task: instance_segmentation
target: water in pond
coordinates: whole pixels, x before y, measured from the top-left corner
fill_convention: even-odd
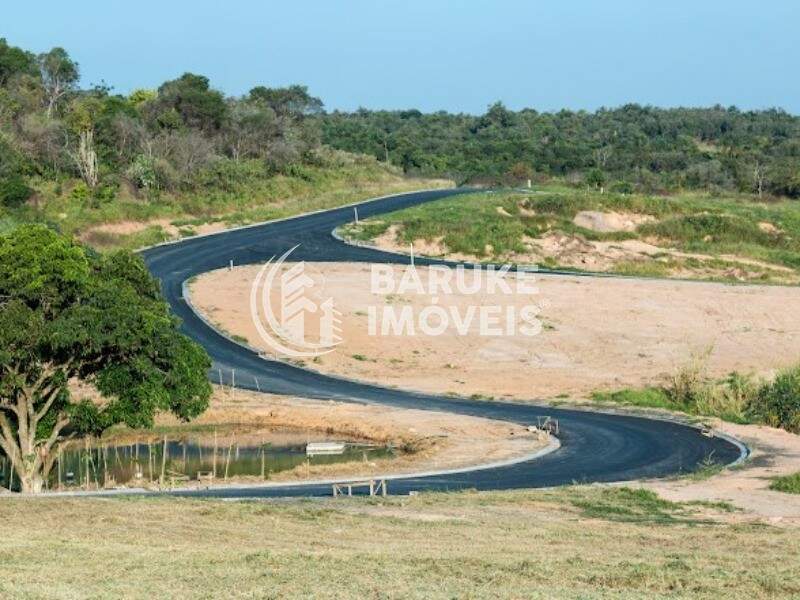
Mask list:
[[[221,430],[217,433],[167,434],[166,447],[163,438],[133,439],[127,444],[121,441],[99,442],[91,444],[75,443],[64,449],[51,474],[48,483],[50,488],[80,486],[93,488],[116,484],[140,485],[159,480],[163,471],[166,480],[175,483],[196,479],[203,474],[215,473],[215,481],[239,477],[269,478],[273,474],[306,464],[317,465],[368,460],[393,456],[391,448],[348,443],[341,454],[314,456],[306,456],[306,445],[310,442],[327,441],[331,439],[318,434],[292,433],[273,431],[238,434]],[[9,465],[0,459],[0,484],[9,487],[11,477]]]

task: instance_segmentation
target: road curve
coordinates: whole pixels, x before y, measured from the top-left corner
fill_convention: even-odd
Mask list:
[[[321,399],[334,399],[449,412],[534,425],[541,416],[559,418],[561,449],[535,460],[489,469],[433,476],[396,479],[391,483],[391,493],[405,493],[412,490],[503,489],[543,487],[582,482],[610,482],[671,475],[688,471],[710,459],[725,465],[740,458],[740,448],[726,439],[706,437],[693,428],[668,421],[508,402],[475,401],[396,390],[327,376],[280,362],[266,360],[219,334],[195,314],[183,297],[183,283],[193,276],[227,266],[231,260],[237,265],[262,263],[299,244],[291,257],[305,261],[397,263],[406,260],[399,255],[345,244],[330,235],[333,229],[352,220],[353,207],[344,207],[149,248],[142,253],[151,272],[161,281],[164,295],[181,322],[183,331],[204,346],[213,360],[212,381],[222,377],[228,384],[231,370],[235,369],[237,388],[256,390],[256,376],[262,391]],[[330,485],[295,485],[280,487],[223,488],[186,492],[182,494],[221,497],[258,497],[330,495]],[[359,204],[359,217],[365,218],[465,192],[462,188],[400,194]],[[417,260],[420,265],[435,261]]]

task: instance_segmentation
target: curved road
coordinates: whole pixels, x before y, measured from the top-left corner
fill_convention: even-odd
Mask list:
[[[256,376],[263,391],[321,399],[335,399],[450,412],[516,422],[525,425],[537,423],[537,417],[548,416],[559,419],[561,449],[534,460],[495,468],[435,476],[402,478],[391,482],[391,493],[406,493],[411,490],[500,489],[540,487],[582,482],[606,482],[665,476],[694,469],[709,458],[724,465],[739,459],[740,448],[725,439],[706,437],[693,428],[666,421],[506,402],[472,401],[397,390],[330,377],[279,362],[266,360],[219,334],[196,315],[182,297],[183,282],[196,275],[227,266],[232,259],[236,265],[263,263],[300,243],[292,258],[305,261],[400,263],[406,260],[401,256],[372,249],[351,246],[333,238],[331,230],[352,220],[353,207],[345,207],[150,248],[142,253],[149,268],[162,283],[163,293],[177,316],[181,318],[183,331],[203,345],[215,363],[209,377],[217,381],[220,369],[227,384],[234,368],[237,388],[256,390]],[[280,487],[225,488],[187,492],[183,494],[223,497],[244,497],[330,495],[330,485],[295,485]],[[460,188],[402,194],[374,200],[358,205],[359,216],[365,218],[467,191]],[[419,265],[435,262],[418,258]]]

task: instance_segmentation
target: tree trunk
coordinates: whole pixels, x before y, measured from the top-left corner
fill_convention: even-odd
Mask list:
[[[18,472],[20,484],[20,491],[24,494],[39,494],[43,491],[44,485],[44,478],[38,473],[34,472],[30,469],[24,469],[22,473]]]
[[[74,157],[79,170],[84,181],[89,188],[94,189],[98,183],[98,164],[96,152],[94,146],[93,132],[90,130],[80,132],[78,150]]]
[[[50,433],[46,438],[37,437],[38,424],[46,415],[57,395],[57,389],[51,388],[50,393],[44,396],[49,398],[39,410],[33,405],[34,391],[41,394],[42,387],[38,384],[31,387],[24,387],[17,395],[14,402],[5,401],[0,406],[0,449],[5,454],[18,478],[21,492],[31,494],[41,493],[45,482],[54,464],[59,444],[64,441],[60,433],[69,424],[69,418],[63,413],[58,415]],[[48,377],[44,376],[39,380],[44,383]]]

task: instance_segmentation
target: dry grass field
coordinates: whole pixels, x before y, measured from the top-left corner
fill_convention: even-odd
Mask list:
[[[800,592],[800,539],[796,529],[738,522],[727,505],[669,503],[646,491],[603,487],[578,487],[549,491],[435,494],[373,500],[362,498],[343,500],[233,502],[154,498],[3,500],[0,505],[4,544],[0,553],[0,598],[454,598],[597,598],[610,597],[641,598],[757,598],[796,597]]]

